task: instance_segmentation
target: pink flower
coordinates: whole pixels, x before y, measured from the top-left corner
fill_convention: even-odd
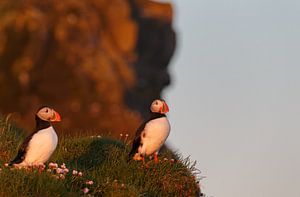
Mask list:
[[[89,180],[85,182],[87,183],[85,184],[89,185],[93,185],[94,182],[91,180]]]
[[[61,174],[65,173],[64,172],[64,170],[60,168],[57,168],[56,171],[56,173]]]
[[[65,163],[63,163],[60,167],[63,169],[67,168],[66,167]]]
[[[83,173],[82,172],[78,172],[78,176],[83,176]]]
[[[49,162],[51,163],[48,164],[49,168],[54,169],[54,168],[58,168],[58,164],[56,163]]]
[[[78,171],[74,170],[72,171],[72,175],[74,175],[74,176],[78,174]]]
[[[39,166],[37,167],[44,169],[45,169],[46,166],[43,164],[39,164]]]
[[[89,189],[86,187],[82,189],[83,193],[86,194],[89,192]]]
[[[43,173],[41,172],[45,170],[45,165],[39,165],[38,172],[41,173]]]

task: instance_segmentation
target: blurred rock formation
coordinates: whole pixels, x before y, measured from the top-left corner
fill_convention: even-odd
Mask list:
[[[146,118],[149,111],[149,105],[155,98],[159,98],[163,89],[170,84],[170,76],[167,69],[171,58],[174,52],[176,42],[175,33],[172,27],[172,20],[173,16],[171,4],[165,4],[148,1],[137,1],[137,3],[132,3],[133,14],[132,15],[138,25],[138,35],[136,48],[137,58],[133,64],[136,74],[136,85],[132,88],[128,89],[126,96],[127,103],[132,109],[136,109],[142,114],[143,118]]]
[[[0,2],[0,112],[4,114],[13,113],[12,117],[20,124],[28,129],[33,127],[33,114],[40,105],[48,105],[56,109],[62,114],[63,122],[57,126],[62,130],[70,133],[83,130],[92,133],[110,133],[117,136],[120,132],[129,133],[135,130],[148,108],[153,98],[159,97],[164,87],[170,83],[170,78],[166,68],[173,54],[175,46],[175,34],[172,28],[172,8],[170,4],[154,2],[147,0],[101,0],[81,1],[65,0],[67,1],[51,0],[42,1],[36,0],[5,0]]]

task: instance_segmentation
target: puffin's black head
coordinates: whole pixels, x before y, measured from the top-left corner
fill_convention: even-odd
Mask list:
[[[150,110],[155,113],[166,114],[168,111],[169,113],[169,108],[165,101],[160,99],[157,99],[153,101],[151,105]]]
[[[59,113],[57,113],[54,109],[44,106],[45,107],[41,107],[37,112],[36,115],[39,119],[50,122],[61,121],[61,117],[60,117]]]

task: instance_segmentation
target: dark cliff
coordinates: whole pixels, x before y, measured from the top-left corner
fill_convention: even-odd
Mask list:
[[[137,83],[134,87],[128,90],[126,97],[127,104],[132,108],[138,110],[144,118],[147,116],[149,109],[149,103],[151,103],[153,99],[161,97],[161,93],[165,86],[170,85],[170,76],[167,69],[171,58],[174,52],[176,42],[175,33],[172,26],[172,18],[173,16],[171,4],[160,4],[149,1],[139,1],[139,4],[132,3],[133,13],[133,17],[138,25],[138,38],[136,47],[137,59],[133,64],[136,74]]]

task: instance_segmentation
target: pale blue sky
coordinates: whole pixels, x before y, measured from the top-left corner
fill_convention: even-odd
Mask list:
[[[174,0],[175,6],[175,26],[178,37],[178,47],[170,68],[173,78],[173,85],[164,92],[171,110],[169,115],[172,126],[172,130],[168,142],[185,155],[191,155],[193,159],[198,160],[198,167],[207,178],[202,182],[204,192],[209,196],[220,197],[279,197],[288,196],[295,197],[300,196],[300,25],[300,0],[287,0],[283,1],[273,0]]]

